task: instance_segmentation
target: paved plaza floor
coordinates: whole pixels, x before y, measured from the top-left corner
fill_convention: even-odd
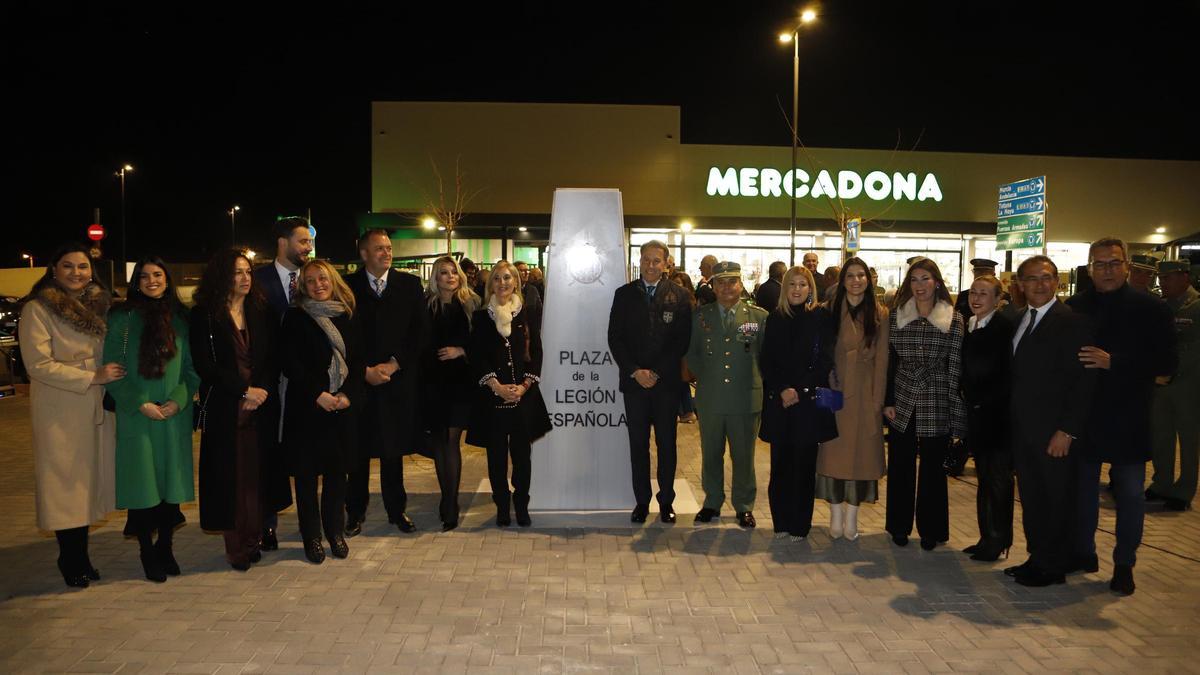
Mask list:
[[[1200,514],[1150,511],[1136,575],[1137,594],[1125,599],[1109,592],[1113,519],[1111,503],[1101,508],[1100,573],[1071,576],[1067,584],[1038,590],[1020,587],[1000,573],[1006,563],[974,563],[958,550],[976,540],[973,474],[950,482],[952,536],[949,545],[925,553],[914,543],[897,549],[882,532],[883,502],[863,508],[860,541],[829,540],[826,507],[818,502],[812,535],[801,543],[773,540],[765,495],[769,468],[767,446],[758,446],[758,530],[740,531],[728,511],[719,526],[693,526],[691,513],[681,513],[678,524],[631,526],[627,517],[602,517],[600,525],[495,529],[489,496],[477,490],[487,471],[482,450],[468,447],[464,452],[463,502],[470,505],[465,526],[443,535],[436,518],[437,488],[431,461],[414,457],[405,462],[411,514],[421,530],[408,536],[387,525],[375,480],[373,502],[363,534],[350,540],[351,557],[314,566],[304,560],[293,509],[281,515],[281,548],[244,574],[227,567],[221,537],[200,531],[196,503],[183,506],[189,523],[175,535],[182,575],[163,584],[147,582],[141,572],[136,542],[122,538],[123,514],[116,513],[92,531],[91,557],[104,579],[86,590],[66,589],[55,567],[54,535],[36,530],[27,397],[0,402],[0,672],[246,673],[379,672],[698,672],[775,673],[809,672],[1200,672]],[[700,459],[695,425],[682,425],[680,437],[680,476],[698,499]],[[1013,560],[1025,559],[1019,526]]]

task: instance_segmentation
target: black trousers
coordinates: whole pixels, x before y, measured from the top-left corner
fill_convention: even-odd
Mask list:
[[[978,481],[976,497],[977,519],[980,535],[980,544],[989,549],[1003,550],[1011,546],[1013,538],[1014,486],[1012,453],[1008,447],[996,448],[977,448],[974,457]]]
[[[494,502],[500,512],[507,513],[512,502],[519,509],[525,509],[530,501],[531,461],[531,445],[528,440],[516,435],[497,435],[486,449],[489,480],[491,484]],[[508,465],[510,456],[512,464],[512,491],[509,487]]]
[[[656,441],[658,462],[657,478],[659,486],[657,500],[663,508],[672,506],[675,495],[673,487],[677,463],[677,417],[680,400],[680,389],[673,384],[662,382],[649,389],[645,389],[635,384],[624,396],[627,426],[630,443],[633,488],[636,504],[648,506],[651,496],[650,465],[650,431],[653,426]]]
[[[1077,524],[1078,450],[1074,448],[1065,457],[1053,458],[1046,452],[1047,443],[1033,445],[1016,442],[1013,446],[1013,458],[1023,510],[1023,524],[1031,565],[1038,570],[1053,574],[1064,573],[1071,563]]]
[[[321,489],[318,505],[318,474],[296,475],[295,480],[295,499],[301,535],[305,541],[321,538],[322,529],[327,539],[331,540],[344,534],[345,523],[344,508],[346,496],[346,474],[340,471],[326,471],[321,474]]]
[[[771,443],[770,448],[771,461],[768,491],[769,505],[776,533],[786,532],[794,536],[807,536],[811,527],[816,477],[817,444],[787,444]]]
[[[905,433],[890,427],[888,434],[889,451],[887,473],[886,531],[894,536],[907,536],[911,534],[915,515],[917,533],[921,539],[944,542],[949,540],[948,491],[943,465],[946,455],[949,437],[943,436],[918,438],[915,431],[916,421],[911,419]],[[920,456],[919,471],[916,463]]]
[[[380,458],[380,478],[382,497],[389,522],[395,523],[400,515],[406,511],[407,495],[404,485],[403,457]],[[369,489],[370,459],[369,455],[360,459],[355,467],[349,472],[345,496],[346,511],[351,515],[361,517],[365,516],[370,497]]]

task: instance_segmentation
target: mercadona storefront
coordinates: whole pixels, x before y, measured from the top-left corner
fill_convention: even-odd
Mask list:
[[[1046,176],[1045,249],[1063,272],[1087,262],[1088,242],[1105,235],[1121,236],[1137,250],[1161,247],[1199,231],[1195,215],[1200,212],[1200,162],[816,148],[801,148],[795,170],[788,170],[791,148],[681,143],[679,107],[563,104],[375,102],[372,111],[372,213],[363,218],[360,227],[383,226],[391,232],[396,256],[415,258],[447,251],[443,205],[453,208],[456,193],[467,198],[449,248],[484,264],[503,258],[544,262],[553,190],[572,187],[615,188],[621,190],[632,272],[636,274],[637,246],[651,238],[667,241],[679,266],[696,278],[704,255],[741,262],[748,288],[757,283],[773,260],[799,263],[805,252],[817,252],[821,269],[842,262],[843,248],[840,220],[854,217],[862,220],[858,254],[878,271],[882,287],[896,287],[909,257],[922,254],[937,261],[953,293],[970,274],[969,260],[980,256],[1000,261],[1003,272],[1043,248],[1017,249],[1008,258],[995,242],[998,186],[1034,176]],[[793,194],[796,202],[796,230],[793,238],[789,209]]]

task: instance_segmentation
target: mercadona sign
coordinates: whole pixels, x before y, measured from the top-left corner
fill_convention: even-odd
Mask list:
[[[709,168],[706,191],[709,196],[776,197],[815,198],[857,199],[864,196],[872,201],[942,201],[943,194],[936,176],[928,172],[919,178],[916,172],[897,172],[871,171],[864,175],[855,171],[841,170],[836,172],[836,180],[829,170],[820,170],[814,178],[804,169],[784,172],[774,168],[714,167]]]

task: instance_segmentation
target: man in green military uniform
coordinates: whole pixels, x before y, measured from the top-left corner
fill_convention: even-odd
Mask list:
[[[1158,270],[1163,295],[1175,318],[1179,364],[1176,373],[1156,390],[1152,416],[1154,474],[1151,487],[1145,491],[1147,501],[1165,501],[1165,508],[1179,511],[1188,510],[1197,490],[1198,474],[1200,470],[1200,421],[1196,412],[1200,409],[1200,294],[1191,285],[1190,262],[1186,260],[1161,261]],[[1175,481],[1176,441],[1178,440],[1180,475]]]
[[[1132,288],[1155,295],[1159,295],[1159,289],[1154,285],[1156,276],[1159,272],[1159,258],[1146,254],[1135,254],[1130,257],[1130,268],[1128,283]]]
[[[702,484],[705,494],[703,507],[695,518],[695,522],[706,523],[719,516],[724,500],[724,449],[728,439],[733,470],[731,501],[741,527],[752,528],[757,525],[752,512],[756,496],[754,453],[762,402],[762,384],[758,361],[768,313],[741,300],[743,288],[739,263],[725,261],[714,265],[712,279],[717,301],[700,307],[694,314],[687,364],[697,380],[696,402],[702,451]]]

